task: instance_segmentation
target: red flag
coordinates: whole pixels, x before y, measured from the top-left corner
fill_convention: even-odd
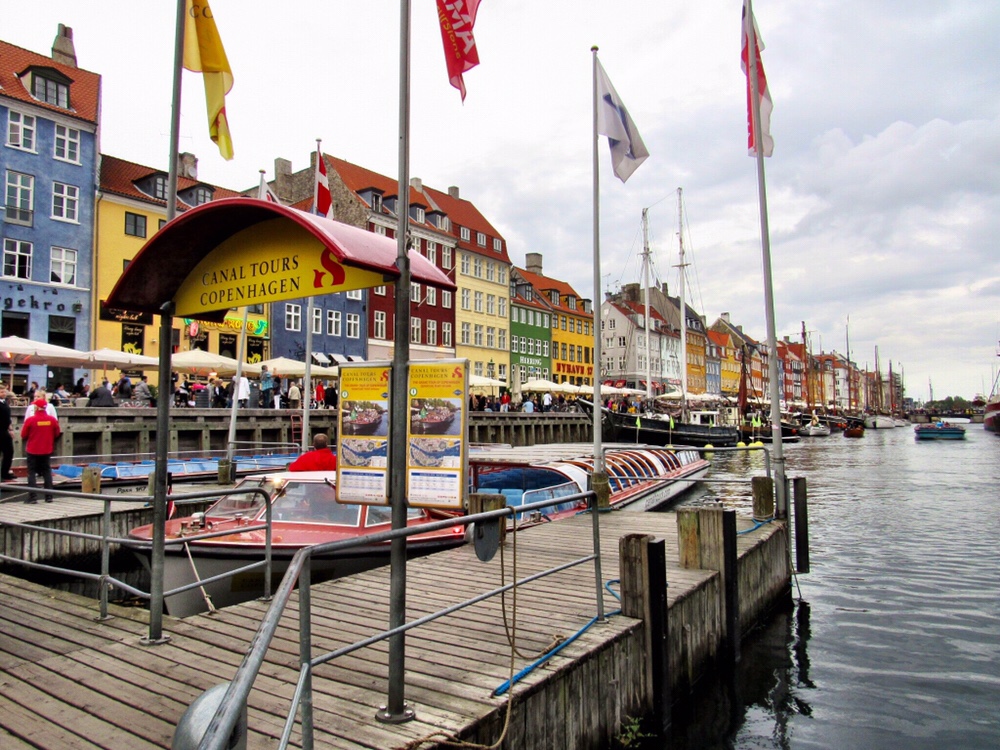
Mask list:
[[[752,27],[755,45],[756,89],[760,98],[760,118],[759,129],[763,156],[770,157],[773,152],[773,140],[770,133],[770,118],[773,106],[769,92],[760,53],[764,46],[760,39],[754,18]],[[743,11],[742,36],[741,67],[747,78],[748,144],[749,155],[753,156],[757,155],[753,124],[753,105],[749,53],[749,45],[750,23],[747,12],[746,0],[744,0]]]
[[[325,160],[321,151],[317,151],[317,165],[316,182],[314,200],[314,213],[329,219],[333,219],[333,208]]]
[[[437,5],[448,72],[451,85],[460,90],[463,102],[466,95],[463,74],[480,63],[473,33],[473,29],[480,0],[437,0]]]

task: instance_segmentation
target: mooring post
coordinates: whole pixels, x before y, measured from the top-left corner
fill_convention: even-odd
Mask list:
[[[804,574],[810,573],[809,544],[807,501],[807,482],[806,477],[795,477],[793,481],[793,488],[796,558],[796,572]]]
[[[724,510],[722,520],[724,568],[726,638],[725,663],[734,666],[740,659],[739,588],[738,579],[737,522],[735,510]]]
[[[629,534],[620,538],[620,576],[623,615],[644,621],[645,661],[645,691],[644,710],[652,718],[654,725],[664,730],[669,729],[671,708],[669,669],[667,590],[665,543],[649,535]]]
[[[769,477],[756,476],[751,478],[752,497],[753,507],[752,511],[754,520],[759,521],[769,520],[773,518],[775,513],[774,484],[775,480]]]

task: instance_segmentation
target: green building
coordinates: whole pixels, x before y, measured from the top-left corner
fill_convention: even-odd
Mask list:
[[[534,379],[551,379],[552,368],[550,351],[551,343],[552,309],[542,294],[531,285],[519,271],[514,267],[511,276],[510,330],[511,334],[511,383],[522,383]]]

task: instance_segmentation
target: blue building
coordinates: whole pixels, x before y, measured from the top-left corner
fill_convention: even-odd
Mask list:
[[[312,341],[311,354],[315,363],[324,365],[353,360],[362,360],[366,357],[367,335],[366,297],[368,289],[317,296],[313,298],[312,321]],[[306,341],[308,306],[307,298],[272,304],[271,349],[272,357],[284,356],[304,362],[307,356]]]
[[[0,335],[21,337],[86,351],[91,348],[93,237],[101,92],[100,75],[77,68],[71,30],[60,23],[50,58],[0,41],[0,126],[3,139],[0,149],[0,173],[5,184],[2,221],[3,264],[0,279]],[[20,391],[32,381],[52,386],[61,382],[71,386],[76,374],[71,369],[32,365],[15,371],[15,391]]]

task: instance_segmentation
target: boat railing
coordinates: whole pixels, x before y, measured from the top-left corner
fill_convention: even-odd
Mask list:
[[[509,507],[368,535],[362,540],[347,540],[320,544],[301,549],[295,554],[270,606],[251,641],[251,645],[231,682],[210,689],[199,698],[199,711],[189,711],[184,715],[199,723],[199,727],[179,727],[174,737],[193,737],[192,744],[174,745],[175,750],[223,750],[230,747],[233,735],[242,731],[239,724],[246,711],[248,698],[294,591],[298,589],[299,641],[299,674],[278,748],[287,748],[298,717],[301,747],[310,750],[314,747],[312,675],[316,668],[361,649],[397,636],[404,638],[408,631],[531,582],[589,562],[594,562],[598,618],[604,620],[598,513],[592,512],[594,531],[593,553],[550,567],[405,623],[334,650],[313,656],[311,588],[311,569],[313,557],[345,550],[360,544],[380,543],[455,526],[477,524],[480,530],[488,524],[505,524],[515,513],[539,511],[564,502],[586,500],[592,511],[596,510],[597,498],[595,491],[587,492],[522,505],[516,508]],[[214,708],[211,718],[202,733],[201,724]]]
[[[137,588],[112,576],[110,572],[110,553],[112,544],[138,548],[151,544],[112,536],[112,503],[127,503],[140,506],[148,505],[152,498],[140,496],[98,494],[58,489],[38,488],[35,493],[104,503],[104,509],[100,534],[82,532],[12,521],[0,521],[0,527],[7,527],[29,532],[83,540],[99,543],[101,559],[101,572],[97,573],[42,563],[0,553],[0,561],[51,573],[98,582],[99,586],[99,621],[108,620],[108,592],[112,586],[133,596],[152,602],[153,594]],[[209,499],[217,499],[226,495],[259,495],[266,510],[266,522],[262,524],[236,526],[240,532],[264,529],[266,533],[264,560],[218,575],[166,591],[162,591],[159,607],[151,606],[151,611],[163,612],[162,599],[228,577],[253,569],[264,568],[265,598],[269,598],[271,587],[271,511],[268,492],[261,487],[240,487],[227,490],[213,490],[171,495],[169,500],[179,506],[193,504]],[[234,528],[166,540],[164,545],[182,545],[194,540],[234,534]],[[150,640],[160,627],[150,615]],[[162,559],[158,565],[162,575]],[[158,567],[154,559],[152,568]]]
[[[154,462],[156,457],[154,452],[130,452],[114,454],[85,454],[69,456],[54,455],[51,460],[54,466],[67,463],[85,466],[93,464],[110,465],[129,462],[133,463]],[[241,441],[234,443],[236,447],[234,454],[235,459],[258,457],[286,453],[300,453],[302,445],[298,443],[280,442]],[[227,458],[227,448],[220,449],[172,451],[167,454],[168,461],[194,461]]]

